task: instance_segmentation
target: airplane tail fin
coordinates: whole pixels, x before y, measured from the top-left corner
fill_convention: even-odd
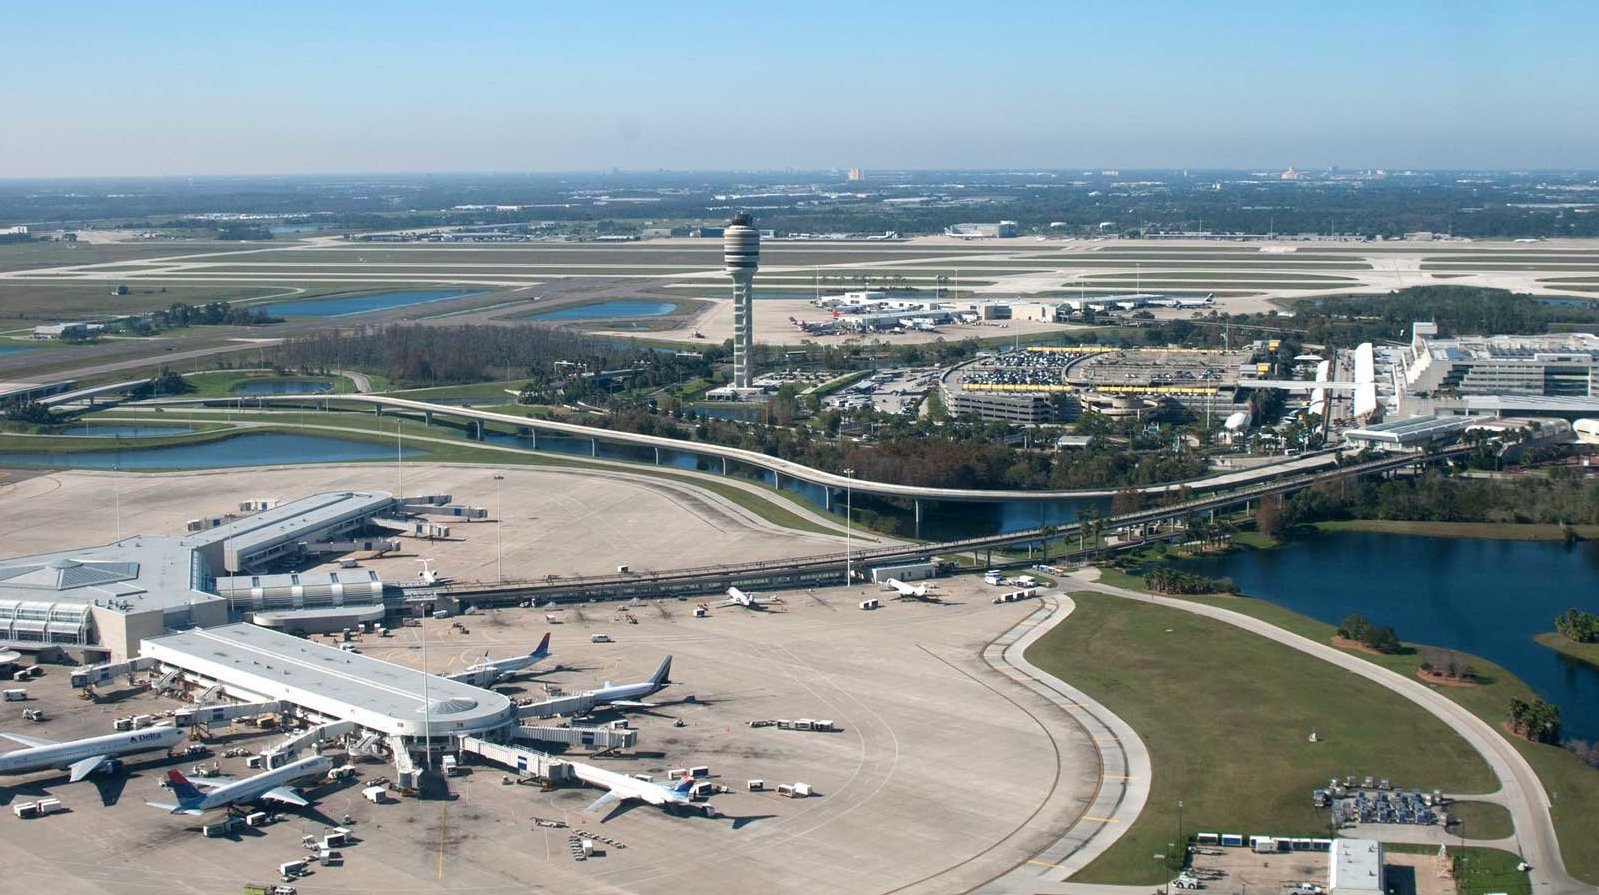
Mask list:
[[[538,645],[530,655],[530,658],[539,659],[543,659],[549,655],[549,645],[551,636],[549,632],[546,632]]]
[[[650,679],[651,683],[658,687],[670,683],[670,669],[672,661],[672,656],[668,655],[662,662]]]
[[[691,791],[695,783],[695,778],[685,773],[672,788],[672,791],[681,794],[686,794]]]
[[[168,780],[170,788],[178,800],[178,810],[186,810],[204,800],[204,795],[176,769],[168,770]]]

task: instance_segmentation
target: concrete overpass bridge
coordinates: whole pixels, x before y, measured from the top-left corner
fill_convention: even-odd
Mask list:
[[[972,554],[977,566],[989,568],[1031,564],[1032,558],[995,559],[992,552],[1041,544],[1047,539],[1063,538],[1067,544],[1090,535],[1083,522],[940,542],[904,544],[801,557],[739,564],[634,572],[626,574],[543,579],[499,584],[456,582],[416,593],[411,602],[447,601],[460,605],[504,605],[527,601],[563,603],[721,593],[731,586],[752,590],[829,586],[844,583],[846,568],[862,573],[872,567],[925,561],[933,557]],[[1366,475],[1388,474],[1409,467],[1420,467],[1464,454],[1469,448],[1457,447],[1429,455],[1404,454],[1293,475],[1216,492],[1103,520],[1107,530],[1150,524],[1172,523],[1194,515],[1210,515],[1273,495],[1287,495],[1321,483]],[[1168,537],[1170,533],[1118,545],[1118,549]],[[1067,549],[1059,558],[1075,559],[1091,551]]]
[[[333,409],[339,406],[370,409],[374,414],[414,417],[431,426],[436,418],[462,421],[480,440],[487,425],[498,425],[529,435],[536,450],[540,434],[590,441],[592,455],[598,456],[599,443],[631,446],[654,454],[654,462],[661,464],[663,451],[692,454],[721,461],[724,474],[732,463],[770,472],[781,489],[785,478],[823,488],[828,510],[846,491],[912,501],[919,523],[924,502],[1037,502],[1109,499],[1121,489],[1035,490],[937,488],[877,482],[840,475],[761,453],[738,448],[534,418],[471,408],[372,394],[255,396],[242,400],[246,405]],[[1335,466],[1338,452],[1326,450],[1246,470],[1218,474],[1185,482],[1143,486],[1131,490],[1154,496],[1185,492],[1215,491]],[[164,405],[238,405],[242,399],[172,397],[149,402]]]

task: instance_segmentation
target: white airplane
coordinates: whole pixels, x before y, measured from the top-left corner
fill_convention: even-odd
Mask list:
[[[896,578],[889,578],[885,582],[888,588],[897,592],[900,597],[907,597],[921,599],[928,595],[929,589],[926,585],[911,585]]]
[[[176,727],[162,726],[65,742],[60,742],[12,733],[0,733],[4,737],[28,747],[0,754],[0,774],[19,774],[48,769],[70,771],[70,782],[77,782],[98,771],[110,769],[117,756],[159,749],[170,749],[185,737],[186,731]]]
[[[446,582],[447,578],[432,568],[431,564],[434,560],[430,558],[416,560],[422,564],[422,569],[419,573],[418,578],[425,585],[437,585]]]
[[[309,806],[309,802],[293,790],[290,784],[303,778],[324,775],[334,767],[330,759],[317,755],[241,780],[225,778],[209,778],[191,782],[175,769],[168,771],[168,783],[179,801],[175,804],[151,802],[146,804],[177,814],[200,815],[207,811],[242,803],[269,801],[301,807]],[[210,791],[201,792],[202,787]]]
[[[781,603],[781,598],[761,598],[755,595],[747,593],[735,587],[731,587],[725,592],[729,598],[710,605],[714,608],[726,608],[734,606],[739,606],[750,609],[762,609],[766,606]]]
[[[714,809],[709,804],[697,804],[691,801],[690,794],[694,784],[694,778],[686,774],[671,786],[647,782],[627,775],[573,761],[574,774],[583,782],[609,791],[584,809],[584,814],[598,812],[618,802],[634,799],[671,811],[689,811],[702,813],[708,817],[716,816]]]
[[[652,676],[646,681],[632,684],[614,685],[608,680],[603,687],[583,694],[593,698],[596,703],[622,707],[647,708],[654,704],[640,701],[643,697],[650,696],[670,684],[669,676],[672,659],[670,655],[665,658]]]
[[[1148,303],[1152,306],[1174,308],[1193,308],[1208,307],[1214,305],[1214,298],[1213,293],[1201,298],[1167,297],[1150,299]]]
[[[487,652],[481,661],[459,672],[446,675],[448,679],[462,682],[481,687],[486,687],[500,680],[511,676],[541,661],[550,655],[549,646],[550,634],[546,632],[537,647],[525,656],[515,656],[497,660],[489,660]]]

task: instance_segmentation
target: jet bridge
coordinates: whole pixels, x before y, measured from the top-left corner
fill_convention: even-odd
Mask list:
[[[567,716],[585,714],[594,708],[597,703],[594,697],[588,693],[554,698],[522,706],[517,709],[517,717],[541,719],[564,715]]]
[[[520,740],[557,743],[572,746],[579,746],[599,751],[635,748],[637,741],[638,731],[629,729],[602,727],[518,726],[513,735]]]
[[[360,728],[354,721],[332,721],[309,729],[289,737],[274,747],[262,753],[263,763],[266,769],[273,769],[288,763],[303,749],[314,748],[320,744],[356,733]]]
[[[156,660],[146,657],[139,657],[122,662],[103,664],[73,671],[69,677],[70,686],[75,689],[82,689],[155,668],[157,664]]]
[[[243,703],[180,709],[175,711],[174,718],[176,725],[181,727],[203,725],[226,724],[238,719],[255,718],[270,714],[282,714],[290,708],[290,704],[279,700],[261,702]]]
[[[570,763],[543,753],[517,746],[497,744],[471,736],[462,736],[457,739],[459,752],[477,756],[489,762],[503,766],[520,775],[530,775],[554,783],[560,783],[575,780],[575,774]]]

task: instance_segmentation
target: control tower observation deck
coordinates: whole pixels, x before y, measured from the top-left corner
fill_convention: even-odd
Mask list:
[[[733,280],[734,290],[734,365],[733,388],[738,389],[749,389],[753,380],[751,356],[753,345],[753,281],[759,263],[760,233],[753,227],[750,215],[740,212],[733,217],[724,232],[724,261],[726,270]]]

